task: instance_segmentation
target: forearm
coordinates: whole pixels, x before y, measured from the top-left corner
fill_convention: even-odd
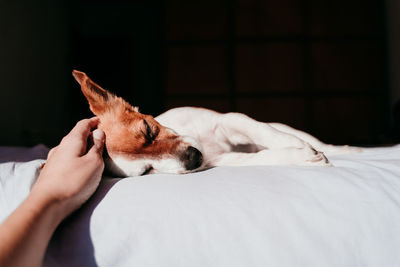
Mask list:
[[[57,226],[63,218],[62,212],[58,203],[45,198],[34,190],[28,197],[0,226],[0,266],[41,266],[42,261],[49,241]]]
[[[53,233],[61,221],[72,212],[81,206],[95,191],[100,181],[104,166],[102,156],[105,137],[101,130],[95,129],[99,122],[98,118],[79,121],[72,130],[50,154],[46,163],[28,197],[0,226],[0,266],[41,266],[46,249]],[[91,146],[86,143],[89,138],[94,142]]]

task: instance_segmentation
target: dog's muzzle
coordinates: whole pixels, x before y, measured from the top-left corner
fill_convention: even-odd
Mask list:
[[[203,159],[202,153],[197,149],[191,146],[189,146],[183,154],[181,159],[182,159],[183,162],[186,169],[187,170],[193,170],[198,168],[202,165]]]

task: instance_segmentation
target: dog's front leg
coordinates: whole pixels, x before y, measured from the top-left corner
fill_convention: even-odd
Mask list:
[[[278,149],[291,147],[298,148],[310,147],[310,145],[301,139],[293,135],[282,132],[272,127],[267,123],[263,123],[255,120],[241,113],[227,113],[220,116],[218,120],[217,127],[222,134],[232,145],[247,144],[255,144],[270,149]]]
[[[310,147],[302,148],[295,148],[284,148],[272,150],[265,149],[255,153],[241,153],[233,152],[220,154],[215,157],[210,159],[209,164],[211,166],[234,166],[269,165],[286,165],[309,166],[331,166],[331,165],[324,155],[324,154],[315,150]]]

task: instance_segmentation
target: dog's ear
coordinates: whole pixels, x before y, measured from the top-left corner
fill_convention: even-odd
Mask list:
[[[76,80],[81,86],[81,90],[87,99],[89,103],[91,111],[96,115],[100,116],[106,112],[114,110],[118,108],[122,108],[125,110],[129,110],[136,111],[136,109],[126,102],[121,98],[116,96],[108,91],[104,89],[94,82],[83,72],[73,70],[72,74]]]

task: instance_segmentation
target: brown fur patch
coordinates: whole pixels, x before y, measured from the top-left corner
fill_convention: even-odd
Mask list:
[[[106,145],[107,149],[111,155],[117,154],[122,155],[131,159],[147,157],[156,158],[166,154],[173,155],[179,154],[178,148],[181,143],[176,135],[170,133],[167,129],[156,122],[151,116],[147,116],[136,112],[131,114],[127,113],[120,115],[119,119],[115,118],[119,115],[108,114],[100,118],[99,128],[105,132],[106,136]],[[146,135],[146,127],[143,121],[145,118],[151,129],[156,132],[153,139],[149,144]]]
[[[175,156],[183,152],[178,150],[182,142],[177,135],[173,134],[165,127],[161,125],[151,116],[139,113],[137,108],[132,106],[124,100],[102,88],[90,79],[85,73],[73,70],[73,75],[80,84],[82,91],[89,103],[91,111],[100,118],[100,123],[98,127],[105,132],[106,139],[105,144],[108,152],[111,157],[119,155],[132,159],[145,157],[152,158],[158,158],[167,155]],[[153,139],[149,141],[147,134],[147,127],[143,120],[146,121],[151,130]]]

